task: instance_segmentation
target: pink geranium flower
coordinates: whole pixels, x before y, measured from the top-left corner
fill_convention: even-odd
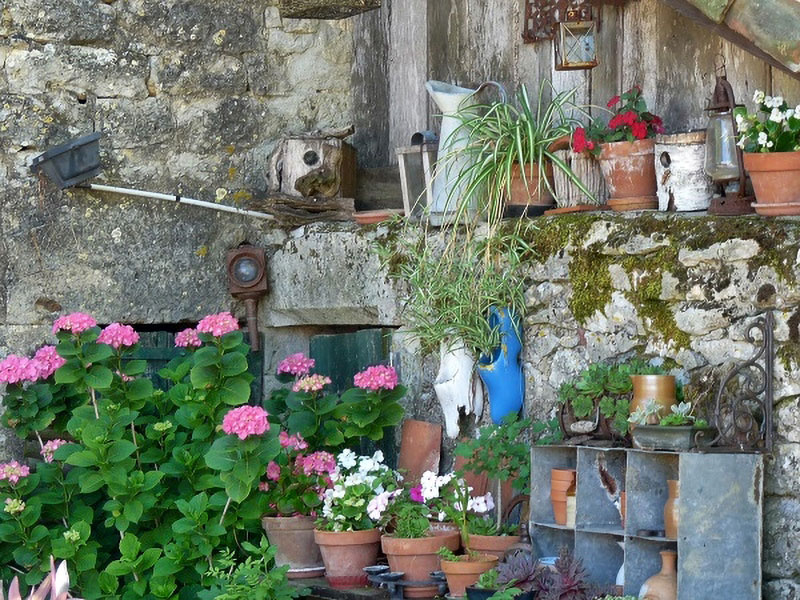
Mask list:
[[[307,357],[302,353],[298,353],[285,357],[279,364],[277,370],[277,374],[289,374],[298,377],[308,375],[310,371],[315,365],[315,360]]]
[[[198,332],[211,334],[216,337],[220,337],[226,334],[239,329],[238,321],[234,318],[230,312],[224,312],[216,314],[205,316],[198,324],[197,329]]]
[[[56,319],[51,330],[54,334],[60,331],[69,331],[76,335],[97,325],[96,320],[88,314],[77,312],[71,314],[62,316]]]
[[[293,392],[301,392],[311,393],[321,391],[325,385],[332,383],[331,379],[329,377],[317,374],[313,374],[302,378],[295,382],[292,388]]]
[[[202,346],[202,342],[199,338],[196,329],[191,328],[187,328],[175,335],[175,347],[198,347]]]
[[[8,463],[4,463],[0,464],[0,481],[7,479],[12,486],[17,484],[19,480],[27,477],[30,473],[29,467],[21,464],[15,460]]]
[[[359,373],[354,376],[354,382],[355,386],[369,391],[392,390],[398,385],[398,377],[394,368],[390,366],[377,365],[368,367],[365,371]]]
[[[412,501],[420,503],[423,503],[425,499],[424,498],[422,492],[422,484],[413,487],[409,490],[409,494]]]
[[[34,382],[39,379],[40,373],[38,363],[26,357],[10,354],[0,364],[0,383],[16,384],[23,382]]]
[[[45,346],[36,351],[33,359],[38,369],[40,379],[47,379],[59,368],[65,364],[66,360],[57,354],[55,346]]]
[[[222,428],[225,433],[231,435],[236,435],[242,440],[252,435],[260,435],[269,430],[270,426],[267,419],[268,414],[262,407],[250,406],[246,405],[234,409],[225,414],[223,419]]]
[[[122,346],[130,347],[139,342],[139,335],[131,326],[118,323],[112,323],[102,330],[97,339],[97,343],[107,344],[118,350]]]
[[[267,467],[266,472],[267,478],[271,480],[276,481],[280,478],[280,466],[276,463],[274,461],[270,461]]]

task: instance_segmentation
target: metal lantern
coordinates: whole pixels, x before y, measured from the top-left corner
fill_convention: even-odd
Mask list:
[[[742,151],[736,144],[738,129],[733,112],[737,106],[733,90],[726,77],[724,64],[717,71],[715,89],[706,109],[709,114],[709,121],[706,134],[706,150],[705,171],[714,181],[722,184],[738,181],[738,187],[733,191],[729,185],[724,196],[712,198],[709,214],[720,215],[735,215],[753,213],[752,203],[755,198],[746,195],[746,178],[743,167]]]
[[[555,40],[555,69],[559,71],[568,70],[591,69],[598,65],[596,50],[595,37],[597,29],[595,21],[591,19],[581,21],[581,13],[577,11],[567,11],[567,21],[558,23]]]

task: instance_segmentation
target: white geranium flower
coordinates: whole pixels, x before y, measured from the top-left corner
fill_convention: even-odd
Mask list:
[[[346,449],[339,454],[338,461],[343,468],[348,469],[355,467],[357,463],[357,456],[351,449]]]
[[[775,144],[771,141],[769,141],[766,145],[767,148],[772,148],[774,145]]]
[[[336,499],[340,499],[345,497],[346,493],[345,487],[340,485],[336,485],[338,486],[335,486],[332,492],[332,498]]]
[[[777,123],[782,123],[784,120],[784,113],[777,108],[773,108],[769,117],[769,121],[770,120]]]
[[[380,450],[376,450],[371,459],[377,463],[383,463],[384,459],[384,455],[382,451]]]
[[[772,107],[775,108],[779,108],[784,102],[784,98],[781,96],[774,96],[772,100]]]
[[[757,104],[762,104],[765,100],[765,94],[764,92],[760,90],[756,90],[754,93],[753,98],[753,102]]]
[[[766,146],[768,141],[768,137],[766,132],[760,132],[758,136],[757,143],[762,146]]]
[[[744,149],[744,147],[746,143],[746,139],[744,137],[737,142],[737,146],[740,148]],[[638,409],[634,414],[637,412],[638,412],[642,409]],[[638,424],[638,421],[634,421],[632,422],[637,422]]]
[[[744,119],[742,115],[740,114],[736,114],[735,118],[737,125],[741,125]]]
[[[787,120],[795,115],[795,110],[790,108],[791,109],[787,109],[784,113],[784,116]]]
[[[359,473],[365,474],[370,472],[376,469],[377,465],[371,458],[367,457],[362,457],[359,463]]]
[[[743,120],[738,126],[739,132],[743,133],[744,132],[748,131],[750,129],[750,125],[749,121]]]
[[[359,472],[348,475],[344,482],[344,487],[352,487],[358,485],[365,484],[365,478],[363,474]]]

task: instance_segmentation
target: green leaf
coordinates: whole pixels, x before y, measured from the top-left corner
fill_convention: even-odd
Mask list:
[[[246,357],[238,352],[223,355],[221,369],[222,375],[226,377],[232,377],[240,374],[248,370],[248,363]]]
[[[239,452],[238,437],[231,435],[225,435],[214,442],[204,458],[206,464],[209,468],[224,472],[231,471],[239,460]]]
[[[156,561],[153,571],[153,577],[166,577],[181,571],[182,567],[169,558],[165,557],[161,557]]]
[[[226,334],[221,338],[221,342],[222,346],[225,350],[230,350],[242,344],[243,340],[243,335],[242,331],[238,330]]]
[[[89,370],[86,376],[85,381],[88,386],[97,390],[104,390],[109,388],[113,381],[113,374],[110,369],[102,365],[94,364]]]
[[[123,514],[129,521],[134,523],[138,522],[142,515],[144,508],[141,502],[136,499],[132,499],[125,502],[124,507]]]
[[[104,594],[111,596],[115,594],[118,588],[118,580],[119,579],[106,571],[99,572],[98,577],[98,581],[100,588]]]
[[[142,553],[136,564],[137,571],[142,572],[150,569],[157,561],[161,554],[161,548],[149,548]]]
[[[91,472],[86,474],[79,479],[79,484],[81,493],[88,494],[96,491],[102,488],[105,483],[104,478],[99,473]]]
[[[208,366],[204,366],[200,367],[196,366],[191,369],[190,376],[191,383],[195,389],[206,389],[212,387],[217,382],[218,370],[216,367]]]
[[[138,539],[134,534],[126,533],[120,542],[119,547],[122,557],[132,561],[135,559],[139,552],[141,545]]]
[[[124,362],[121,371],[124,375],[131,376],[131,377],[136,376],[143,374],[146,370],[147,366],[147,360],[131,360]]]
[[[239,405],[244,404],[249,400],[251,391],[250,382],[241,376],[227,379],[223,383],[220,390],[220,398],[225,404],[232,405]]]
[[[65,461],[66,463],[77,467],[91,467],[97,464],[95,455],[92,451],[86,450],[71,453]]]
[[[106,344],[87,344],[84,348],[83,356],[86,363],[99,363],[111,357],[115,353],[112,347]]]
[[[172,525],[172,529],[175,533],[179,534],[183,534],[188,533],[195,530],[197,525],[195,521],[192,519],[184,517],[176,520]]]
[[[193,367],[206,367],[219,365],[220,356],[216,347],[211,346],[207,346],[196,351],[192,357],[192,363]]]
[[[225,486],[226,494],[235,502],[240,503],[244,501],[250,493],[252,489],[252,484],[241,480],[239,478],[232,476],[232,472],[222,473],[221,478]]]
[[[83,365],[76,359],[70,359],[55,372],[55,382],[59,384],[71,384],[80,380],[84,373]]]
[[[127,575],[132,572],[132,564],[128,562],[120,560],[115,560],[108,564],[104,571],[110,575],[115,577]]]
[[[153,395],[153,382],[149,379],[141,378],[135,380],[129,384],[126,394],[127,398],[131,401],[136,401],[143,400]]]
[[[316,417],[312,412],[304,410],[303,411],[295,412],[290,415],[287,421],[287,426],[291,434],[300,433],[305,439],[310,437],[316,432]]]
[[[398,402],[391,402],[393,403],[383,405],[381,408],[380,420],[377,422],[384,427],[394,426],[400,423],[405,413],[404,408]]]

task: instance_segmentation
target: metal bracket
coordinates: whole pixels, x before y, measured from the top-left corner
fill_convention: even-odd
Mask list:
[[[751,452],[771,452],[773,448],[774,358],[774,314],[769,311],[750,324],[746,334],[747,342],[756,345],[756,351],[750,359],[731,370],[721,383],[716,395],[711,423],[718,431],[717,437],[711,442],[715,447],[708,451],[721,450]],[[760,333],[760,339],[756,339],[756,333]]]
[[[568,21],[588,21],[592,19],[592,4],[590,0],[525,0],[525,17],[523,31],[523,40],[527,43],[533,43],[546,40],[552,40],[555,35],[558,23]]]

